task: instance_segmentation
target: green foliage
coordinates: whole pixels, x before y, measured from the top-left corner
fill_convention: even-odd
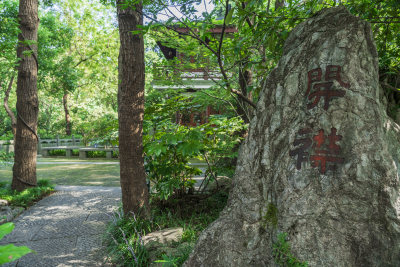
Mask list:
[[[106,156],[106,152],[104,151],[89,151],[87,152],[88,158],[105,158]]]
[[[185,126],[179,125],[166,121],[162,125],[158,124],[158,131],[152,135],[145,137],[146,168],[149,174],[148,176],[154,185],[155,190],[160,198],[166,200],[175,193],[180,195],[184,194],[193,187],[194,181],[190,179],[192,176],[201,174],[200,170],[189,165],[189,160],[195,158],[205,158],[209,164],[206,173],[208,178],[216,177],[219,171],[224,171],[224,168],[232,168],[231,162],[236,156],[234,149],[241,140],[239,134],[244,128],[242,121],[238,118],[233,118],[229,119],[222,116],[215,116],[210,119],[210,122],[196,127],[189,128]]]
[[[160,260],[154,261],[157,263],[162,263],[162,266],[165,267],[178,267],[183,265],[183,264],[189,256],[193,248],[190,246],[184,246],[183,248],[179,249],[179,255],[177,256],[166,254],[161,255],[162,259]]]
[[[277,242],[273,245],[273,256],[276,264],[280,266],[295,267],[306,267],[308,266],[307,262],[303,262],[294,257],[294,256],[291,252],[291,250],[290,245],[286,239],[287,239],[287,233],[279,233]]]
[[[152,222],[143,219],[132,214],[132,216],[124,216],[122,209],[121,208],[112,214],[112,222],[107,229],[108,251],[111,256],[111,261],[117,262],[123,266],[135,266],[139,267],[148,265],[148,253],[144,247],[142,237],[151,231]]]
[[[267,224],[271,224],[275,229],[278,223],[278,210],[276,206],[274,204],[270,203],[269,203],[267,207],[267,211],[263,217],[264,228],[265,226],[266,228]]]
[[[50,150],[49,153],[50,156],[66,156],[66,150],[60,149],[56,149],[54,150]]]
[[[216,115],[208,118],[208,122],[194,127],[190,127],[175,123],[177,113],[183,115],[192,113],[200,115],[213,100],[209,96],[206,100],[203,94],[197,94],[191,97],[183,96],[179,90],[169,90],[165,92],[152,91],[148,94],[145,112],[144,127],[144,145],[146,168],[149,178],[158,197],[165,200],[174,195],[182,195],[193,191],[193,176],[202,174],[199,169],[191,166],[189,162],[193,159],[207,160],[209,164],[206,172],[207,180],[220,174],[232,173],[235,164],[232,164],[237,155],[235,151],[241,139],[240,134],[245,128],[241,119],[236,117],[230,118],[220,115]]]
[[[197,233],[195,229],[191,228],[190,224],[189,226],[186,227],[182,235],[182,241],[185,242],[195,242],[197,239]]]
[[[174,193],[181,195],[186,193],[186,190],[193,189],[194,181],[190,178],[201,173],[200,169],[189,166],[189,159],[199,156],[201,147],[201,134],[198,129],[194,129],[169,123],[169,129],[165,131],[155,133],[145,144],[144,149],[146,154],[145,161],[147,162],[146,167],[150,181],[154,183],[154,188],[160,198],[166,200]]]
[[[191,250],[199,235],[207,226],[217,218],[227,202],[228,193],[222,191],[204,198],[204,194],[201,198],[186,196],[180,199],[171,199],[167,201],[161,201],[157,198],[151,201],[151,217],[148,221],[132,215],[128,216],[123,216],[121,209],[113,214],[112,221],[109,226],[105,237],[109,253],[113,262],[119,263],[122,266],[146,266],[151,264],[148,260],[148,254],[143,245],[141,239],[143,236],[151,232],[167,228],[178,227],[183,227],[183,233],[182,240],[173,246],[179,251],[176,255],[160,255],[158,262],[166,264],[176,264],[171,266],[181,266],[190,254]]]
[[[8,153],[5,151],[0,151],[0,166],[2,166],[11,165],[14,157],[14,153],[12,152]]]
[[[54,191],[54,186],[47,180],[39,180],[36,187],[28,188],[21,192],[16,191],[12,190],[9,184],[3,185],[0,189],[0,198],[8,201],[11,205],[16,206],[27,207],[31,205],[37,201],[48,195]]]
[[[209,118],[209,123],[199,126],[203,135],[202,144],[203,142],[203,157],[209,165],[206,171],[206,178],[216,177],[219,175],[233,176],[235,165],[234,163],[237,157],[237,150],[242,138],[241,134],[247,129],[247,125],[245,125],[240,117],[227,118],[227,117],[219,115],[215,115]]]
[[[18,14],[18,1],[12,0],[6,1],[1,1],[0,6],[0,60],[1,65],[0,70],[0,83],[3,84],[3,81],[8,80],[13,70],[16,65],[16,57],[15,48],[18,42],[17,37],[20,31],[18,27],[18,22],[17,18]]]
[[[9,245],[1,245],[0,248],[0,264],[3,264],[14,261],[29,253],[35,252],[34,251],[25,246],[22,246],[18,247],[12,244],[7,244]],[[7,223],[0,225],[0,239],[1,239],[6,235],[10,233],[11,233],[14,228],[14,224],[12,223]]]

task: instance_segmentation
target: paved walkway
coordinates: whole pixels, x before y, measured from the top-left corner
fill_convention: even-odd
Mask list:
[[[13,243],[18,246],[25,245],[36,251],[36,254],[29,254],[14,262],[2,266],[34,267],[40,267],[93,266],[108,266],[104,260],[105,253],[102,244],[102,238],[104,234],[106,225],[110,218],[107,214],[111,214],[113,210],[117,208],[120,202],[121,192],[120,188],[113,187],[58,186],[56,193],[40,201],[22,214],[14,222],[16,227],[13,232],[0,241],[0,244]]]

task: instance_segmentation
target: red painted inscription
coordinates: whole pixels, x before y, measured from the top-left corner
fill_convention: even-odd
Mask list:
[[[336,80],[341,86],[345,88],[349,88],[350,84],[342,81],[341,74],[341,66],[335,65],[329,65],[326,67],[324,80],[322,80],[322,69],[318,68],[308,71],[308,83],[307,88],[306,95],[311,102],[307,105],[308,109],[311,109],[318,105],[321,98],[324,98],[324,110],[328,110],[330,101],[335,97],[342,97],[346,94],[344,90],[335,90],[331,89],[333,84],[333,80]]]
[[[342,135],[336,135],[337,130],[335,128],[331,128],[331,134],[325,137],[324,130],[319,130],[319,134],[313,137],[314,143],[314,154],[310,156],[310,158],[313,167],[320,167],[320,172],[325,175],[327,167],[327,163],[334,163],[328,165],[332,170],[336,167],[336,163],[343,163],[343,159],[337,156],[340,152],[340,146],[335,143],[342,139]]]
[[[343,163],[344,159],[340,157],[339,158],[341,147],[336,143],[342,139],[342,135],[336,135],[337,131],[335,128],[331,128],[331,132],[327,137],[323,129],[319,130],[318,134],[312,137],[310,136],[311,130],[309,129],[303,129],[298,132],[298,135],[301,137],[294,140],[293,144],[296,148],[288,152],[290,156],[297,156],[296,167],[299,171],[301,168],[302,162],[306,162],[310,159],[312,167],[319,167],[320,173],[325,174],[328,169],[335,169],[338,163]],[[309,151],[311,148],[311,154],[309,157]]]
[[[312,144],[312,139],[307,137],[302,137],[304,138],[295,139],[293,143],[294,146],[299,146],[299,147],[293,150],[289,151],[289,155],[293,157],[293,156],[297,156],[297,160],[296,167],[299,171],[301,168],[302,162],[304,162],[308,161],[309,153],[307,152],[311,146]],[[299,136],[305,135],[311,133],[311,129],[301,129],[298,133]]]

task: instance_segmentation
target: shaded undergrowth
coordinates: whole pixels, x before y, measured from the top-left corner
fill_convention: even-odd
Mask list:
[[[165,266],[181,266],[189,255],[200,233],[212,222],[217,218],[226,204],[228,196],[227,192],[222,191],[208,195],[186,195],[181,198],[172,198],[167,201],[153,200],[151,203],[151,220],[145,220],[133,214],[125,217],[120,209],[112,215],[113,221],[109,226],[105,237],[108,250],[111,261],[118,266],[148,266],[152,263],[149,258],[149,253],[143,244],[142,237],[149,233],[168,228],[179,227],[183,227],[183,234],[181,240],[171,245],[177,250],[174,254],[164,253],[157,255],[157,260]]]

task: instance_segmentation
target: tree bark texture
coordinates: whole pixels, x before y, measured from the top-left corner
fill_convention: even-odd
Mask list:
[[[7,113],[11,120],[12,131],[13,135],[14,143],[15,145],[16,131],[16,127],[17,121],[15,116],[11,109],[9,107],[8,102],[10,91],[11,93],[12,85],[14,80],[14,76],[13,74],[9,83],[8,87],[5,92],[4,103],[4,107]]]
[[[138,34],[133,34],[132,31],[139,30],[137,26],[143,24],[143,19],[141,15],[142,4],[138,3],[132,8],[123,9],[120,5],[126,2],[117,0],[117,11],[119,26],[120,39],[119,68],[118,105],[119,129],[120,174],[122,194],[123,210],[126,215],[131,212],[138,213],[140,210],[140,215],[145,217],[149,214],[148,203],[149,199],[149,195],[146,183],[146,176],[144,166],[142,137],[143,131],[144,101],[145,72],[144,59],[144,45],[143,36]]]
[[[20,24],[19,45],[17,49],[17,57],[19,60],[17,87],[17,102],[16,106],[17,112],[16,142],[15,147],[15,156],[13,170],[12,188],[19,191],[29,187],[36,186],[36,172],[37,136],[38,106],[37,85],[37,75],[38,71],[37,56],[37,34],[39,22],[38,13],[38,0],[20,0],[19,5],[19,18]]]
[[[65,115],[65,131],[67,136],[70,136],[71,134],[71,118],[69,113],[68,104],[68,93],[64,93],[63,100],[63,104]]]

